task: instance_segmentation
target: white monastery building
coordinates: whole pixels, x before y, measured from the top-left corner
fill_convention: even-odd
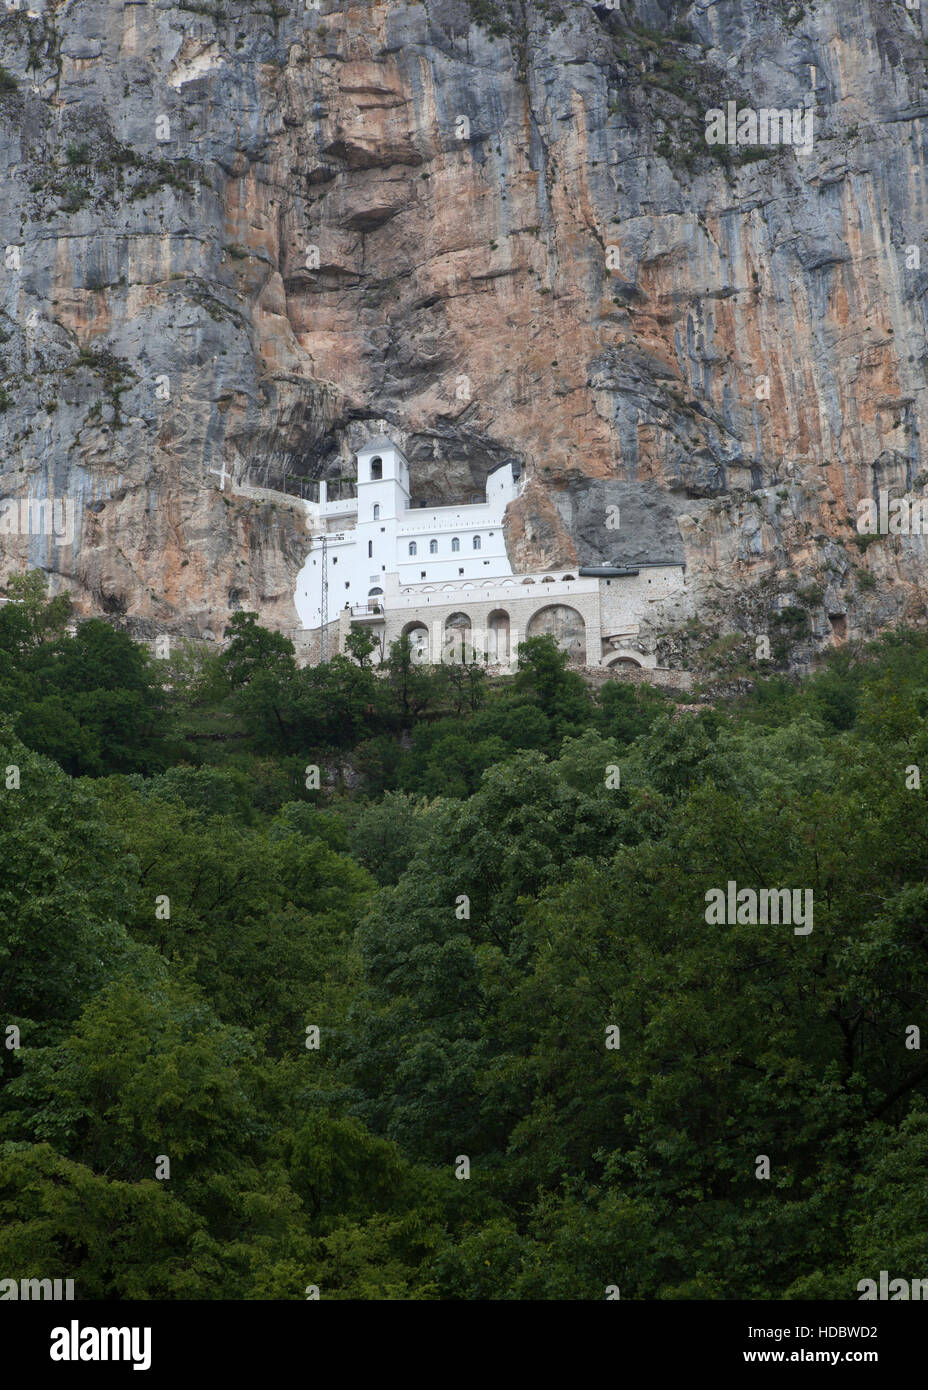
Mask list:
[[[521,483],[508,463],[488,475],[485,502],[427,508],[410,506],[409,466],[400,448],[384,434],[369,441],[357,454],[357,497],[329,499],[324,481],[317,502],[305,502],[312,548],[298,577],[295,602],[303,630],[325,656],[341,650],[353,622],[371,631],[377,640],[374,660],[383,659],[394,639],[407,633],[419,660],[436,662],[460,653],[461,644],[483,655],[490,664],[512,665],[520,640],[551,632],[577,665],[608,666],[623,662],[654,668],[657,659],[639,640],[641,625],[676,597],[682,607],[685,580],[683,563],[646,564],[621,568],[604,565],[565,571],[513,574],[502,531],[506,508],[520,493]]]

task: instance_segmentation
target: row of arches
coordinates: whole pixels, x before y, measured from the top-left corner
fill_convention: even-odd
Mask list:
[[[485,629],[476,630],[468,613],[461,611],[450,613],[443,623],[442,652],[451,652],[450,659],[460,659],[465,653],[470,661],[475,654],[489,661],[508,662],[512,656],[512,632],[509,612],[497,607],[488,614]],[[576,665],[587,664],[585,620],[577,610],[567,605],[553,604],[540,608],[529,619],[525,636],[529,637],[550,634]],[[432,636],[426,623],[418,618],[406,623],[402,635],[409,636],[416,659],[422,662],[429,661],[429,647]],[[432,652],[431,660],[442,660],[441,654]]]
[[[509,613],[502,609],[495,609],[487,617],[485,630],[476,632],[470,617],[466,612],[454,612],[445,619],[443,627],[442,652],[432,653],[432,660],[473,660],[475,655],[491,662],[508,663],[511,658]],[[421,662],[429,661],[429,646],[432,636],[426,624],[419,618],[406,623],[402,634],[410,638],[414,657]]]
[[[560,582],[552,576],[546,576],[540,581],[530,578],[519,579],[515,578],[496,578],[484,580],[450,581],[443,584],[432,584],[416,585],[414,589],[407,586],[402,589],[403,594],[444,592],[451,593],[461,593],[481,589],[512,589],[516,587]],[[560,577],[564,580],[570,580],[574,578],[571,574]]]

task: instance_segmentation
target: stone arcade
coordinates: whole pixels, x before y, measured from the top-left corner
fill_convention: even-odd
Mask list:
[[[507,555],[502,524],[507,507],[520,493],[521,481],[507,463],[488,475],[485,502],[426,508],[411,506],[408,463],[400,448],[384,434],[371,439],[358,453],[356,497],[328,497],[326,484],[321,482],[319,501],[305,503],[312,545],[297,582],[295,604],[301,621],[303,644],[318,653],[323,611],[323,576],[327,576],[328,654],[341,650],[352,622],[371,630],[377,640],[374,659],[381,659],[395,638],[408,634],[421,661],[436,661],[462,643],[485,654],[489,663],[510,666],[520,640],[545,633],[552,633],[577,666],[607,667],[622,663],[654,668],[657,658],[639,639],[640,625],[676,594],[682,596],[685,583],[683,562],[654,561],[625,566],[600,565],[514,575]]]

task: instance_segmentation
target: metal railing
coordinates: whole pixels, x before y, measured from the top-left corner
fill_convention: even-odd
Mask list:
[[[327,496],[329,501],[343,501],[357,498],[357,480],[353,478],[335,478],[326,481]]]
[[[357,498],[357,481],[351,478],[339,478],[323,480],[287,473],[276,487],[281,491],[309,502],[319,503],[321,498],[321,482],[325,481],[328,502],[351,500]],[[268,482],[262,485],[268,487]]]

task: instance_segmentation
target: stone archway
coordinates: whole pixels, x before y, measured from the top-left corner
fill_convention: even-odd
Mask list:
[[[487,620],[487,660],[491,663],[509,663],[511,656],[511,635],[510,618],[508,612],[503,609],[494,609],[489,614]]]
[[[644,670],[653,669],[657,664],[656,655],[643,653],[636,650],[614,650],[610,653],[604,653],[602,663],[605,668],[619,670],[625,668],[629,670],[638,669]]]
[[[575,608],[564,604],[549,604],[537,610],[530,618],[527,628],[527,637],[550,635],[554,637],[561,649],[567,651],[571,664],[586,665],[586,632],[584,618]]]
[[[468,613],[458,611],[450,614],[445,620],[442,660],[446,662],[461,662],[468,659],[468,655],[472,650],[472,624]]]
[[[412,660],[417,664],[429,664],[429,632],[427,626],[420,620],[414,620],[404,625],[401,635],[409,638],[410,643]]]

